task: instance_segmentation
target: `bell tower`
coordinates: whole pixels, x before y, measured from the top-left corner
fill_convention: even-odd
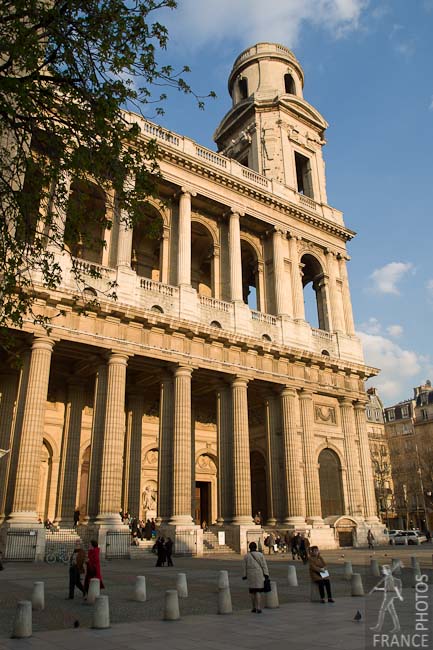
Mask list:
[[[284,46],[272,43],[258,43],[241,53],[236,59],[228,81],[228,88],[234,105],[220,123],[214,135],[218,151],[268,178],[286,185],[320,203],[327,203],[326,186],[322,148],[325,143],[324,132],[328,125],[320,113],[303,98],[304,74],[301,66],[292,52]]]

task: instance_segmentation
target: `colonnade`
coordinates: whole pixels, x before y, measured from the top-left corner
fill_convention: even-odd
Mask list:
[[[88,520],[108,526],[118,524],[125,491],[131,507],[139,508],[142,434],[143,396],[134,391],[128,398],[129,423],[125,429],[126,383],[128,356],[124,351],[112,349],[97,369],[94,396],[88,504]],[[269,519],[296,527],[305,521],[318,525],[322,522],[318,461],[320,443],[314,434],[314,393],[283,384],[268,404],[272,404],[266,426],[269,505]],[[40,452],[43,444],[45,411],[51,362],[55,341],[45,335],[34,337],[30,354],[25,356],[20,380],[25,382],[25,391],[7,375],[0,376],[1,394],[0,422],[13,421],[13,448],[11,462],[16,465],[10,475],[8,498],[1,503],[12,523],[29,524],[36,521]],[[194,370],[192,366],[174,364],[163,372],[160,384],[158,517],[164,522],[174,525],[192,525],[192,487],[194,480],[191,386]],[[252,519],[249,427],[248,418],[248,378],[241,375],[228,376],[216,393],[218,448],[218,522],[248,525]],[[335,513],[370,518],[375,518],[375,501],[363,404],[342,396],[339,401],[344,450],[341,459],[345,491],[345,513]],[[71,518],[77,493],[78,463],[84,395],[82,384],[74,379],[68,386],[59,476],[56,521],[66,524]],[[127,435],[128,472],[125,476],[124,460],[125,435]],[[12,440],[1,439],[2,447],[7,448]],[[15,394],[17,402],[13,418],[12,413]],[[300,430],[297,416],[300,412]]]
[[[295,320],[305,320],[305,316],[302,281],[302,264],[300,263],[302,238],[297,234],[278,227],[271,232],[272,244],[273,299],[275,315],[286,316]],[[322,329],[343,332],[350,335],[354,335],[354,328],[346,265],[346,257],[336,252],[325,249],[326,265],[316,287],[319,297],[319,322]],[[178,196],[178,213],[176,273],[178,287],[191,288],[191,224],[192,200],[197,194],[189,187],[181,187]],[[225,215],[228,221],[229,301],[243,303],[241,240],[241,222],[244,212],[237,208],[230,208]],[[127,215],[120,213],[117,238],[116,266],[118,270],[127,272],[131,270],[133,230],[127,226]],[[168,283],[169,236],[168,229],[164,227],[163,236],[161,274],[160,278],[163,283]],[[57,241],[62,238],[65,226],[66,212],[57,206],[52,227],[52,235]],[[259,262],[258,281],[259,310],[266,311],[264,299],[265,287],[263,264]],[[70,178],[63,179],[64,191],[70,192]],[[56,247],[55,241],[49,239],[49,246],[54,251]],[[213,297],[220,299],[220,294]]]

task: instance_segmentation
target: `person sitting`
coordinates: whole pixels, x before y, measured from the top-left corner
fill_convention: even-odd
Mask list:
[[[329,573],[326,567],[326,563],[323,559],[317,546],[313,546],[310,548],[309,567],[311,580],[317,585],[319,590],[321,603],[325,603],[325,588],[327,594],[328,602],[333,603],[334,601],[332,597],[331,588],[329,577]]]

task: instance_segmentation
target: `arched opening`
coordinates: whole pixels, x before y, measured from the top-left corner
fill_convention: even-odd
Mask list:
[[[341,471],[341,464],[338,456],[333,450],[326,448],[320,453],[318,461],[319,463],[319,476],[321,500],[322,515],[323,519],[330,516],[341,515],[344,513],[344,504]]]
[[[221,323],[215,320],[210,323],[210,326],[220,329],[222,329],[222,327]]]
[[[107,225],[106,214],[106,200],[105,193],[93,183],[84,181],[77,181],[72,184],[66,217],[64,241],[73,256],[97,264],[102,264],[102,258],[105,241],[105,230]]]
[[[151,311],[153,311],[162,314],[164,313],[164,310],[158,305],[154,305],[151,307]]]
[[[52,457],[53,455],[51,447],[48,442],[44,440],[41,451],[38,488],[37,512],[42,521],[44,521],[48,518],[52,519],[49,512],[49,505],[51,485],[52,467]]]
[[[268,517],[267,508],[267,491],[266,468],[266,461],[262,453],[253,450],[250,455],[251,481],[252,516],[259,512],[261,513],[263,521],[266,521]]]
[[[251,309],[259,311],[261,310],[261,299],[259,287],[259,280],[258,261],[256,253],[251,245],[246,240],[241,240],[242,277],[243,293],[243,300]]]
[[[156,281],[160,281],[161,273],[161,246],[163,226],[163,221],[157,210],[148,204],[144,204],[141,209],[141,213],[138,223],[134,226],[133,233],[131,266],[136,272],[138,276]]]
[[[87,500],[88,490],[89,471],[90,461],[90,453],[91,449],[89,445],[84,452],[82,457],[81,464],[80,472],[79,489],[78,493],[77,502],[79,506],[80,514],[81,518],[88,514],[87,510],[88,506]]]
[[[213,260],[213,240],[209,231],[203,224],[193,221],[191,228],[191,281],[192,287],[196,289],[199,294],[204,296],[211,297],[214,295]]]
[[[296,89],[294,80],[291,74],[288,73],[284,75],[284,79],[285,93],[290,94],[296,94]]]
[[[327,291],[324,273],[322,268],[317,258],[310,254],[306,254],[301,257],[302,270],[303,274],[302,279],[304,291],[305,318],[313,327],[317,327],[322,330],[329,331],[329,322],[327,298]]]
[[[245,78],[240,77],[238,81],[239,95],[241,100],[247,99],[248,97],[248,82],[246,78]]]

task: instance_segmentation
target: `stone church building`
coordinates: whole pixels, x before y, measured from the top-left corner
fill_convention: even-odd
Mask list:
[[[304,73],[293,53],[281,44],[259,43],[238,55],[227,83],[234,104],[214,133],[218,153],[129,113],[127,118],[140,127],[143,140],[155,137],[161,152],[160,201],[143,199],[144,222],[132,230],[124,227],[115,211],[110,216],[114,226],[104,233],[97,232],[97,218],[89,222],[89,233],[107,241],[99,251],[79,245],[68,254],[56,253],[63,270],[62,285],[55,291],[40,290],[37,309],[53,318],[49,335],[29,320],[18,332],[23,362],[19,373],[1,357],[0,447],[12,451],[0,461],[0,505],[5,531],[32,529],[43,540],[39,520],[50,519],[61,528],[72,528],[74,509],[80,509],[81,527],[97,531],[103,552],[108,532],[122,528],[118,511],[125,510],[141,518],[154,517],[162,529],[176,536],[177,550],[202,553],[202,523],[225,533],[226,542],[239,552],[262,533],[252,518],[260,510],[264,526],[305,531],[324,548],[365,543],[368,527],[379,533],[365,414],[365,380],[377,371],[365,366],[360,341],[355,333],[348,280],[346,244],[355,234],[344,225],[342,213],[328,205],[323,154],[327,122],[303,97]],[[108,209],[105,197],[89,177],[88,184],[70,184],[70,201],[95,215]],[[101,278],[89,278],[88,297],[97,293],[99,306],[83,315],[74,301],[76,286],[72,264],[85,276],[97,268]],[[117,282],[117,300],[108,298],[108,282]],[[63,219],[67,244],[67,211]]]

